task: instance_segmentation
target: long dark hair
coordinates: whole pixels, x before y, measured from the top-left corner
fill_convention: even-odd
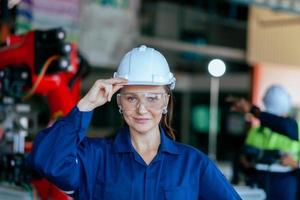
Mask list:
[[[168,112],[165,115],[164,113],[160,122],[161,126],[166,130],[167,136],[174,140],[176,139],[174,130],[171,125],[172,124],[173,110],[174,102],[174,98],[172,92],[168,86],[165,87],[166,92],[170,95],[168,104],[167,109]]]

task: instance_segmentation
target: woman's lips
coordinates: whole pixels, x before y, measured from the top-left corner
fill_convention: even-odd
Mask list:
[[[149,120],[148,118],[134,118],[135,122],[141,124],[147,123]]]

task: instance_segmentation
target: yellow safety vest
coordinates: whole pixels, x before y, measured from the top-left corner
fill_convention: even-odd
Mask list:
[[[277,150],[290,154],[293,158],[294,159],[298,161],[300,160],[300,146],[299,137],[300,139],[299,133],[300,125],[298,122],[298,141],[290,139],[290,138],[284,135],[274,132],[270,129],[265,127],[263,128],[259,127],[255,127],[250,129],[247,135],[246,141],[245,144],[263,150]]]

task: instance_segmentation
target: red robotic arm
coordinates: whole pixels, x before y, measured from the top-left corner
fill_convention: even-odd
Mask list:
[[[6,43],[0,50],[0,76],[2,81],[0,81],[0,87],[3,96],[13,96],[20,99],[28,98],[31,94],[42,94],[48,98],[52,118],[58,115],[66,115],[78,100],[80,95],[80,78],[76,75],[79,73],[78,54],[77,48],[75,44],[68,44],[64,42],[65,34],[62,29],[53,29],[46,31],[31,31],[26,34],[17,36],[11,36],[7,38]]]
[[[89,65],[87,64],[80,64],[80,58],[82,63],[86,63],[86,61],[78,55],[78,51],[75,44],[69,44],[64,41],[65,37],[65,32],[61,29],[53,29],[45,31],[31,31],[23,35],[13,35],[8,37],[5,43],[0,48],[0,103],[3,98],[8,97],[12,98],[18,103],[34,94],[40,94],[47,97],[51,113],[51,119],[54,120],[61,116],[66,115],[76,104],[80,96],[80,88],[81,78],[86,75]],[[32,183],[38,191],[42,200],[50,199],[59,200],[66,200],[70,198],[45,179],[32,180]]]

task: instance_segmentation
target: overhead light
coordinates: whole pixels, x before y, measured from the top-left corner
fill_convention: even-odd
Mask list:
[[[218,59],[214,59],[210,61],[208,65],[208,70],[211,75],[215,77],[220,77],[224,74],[226,70],[226,66],[224,62],[222,60]]]

